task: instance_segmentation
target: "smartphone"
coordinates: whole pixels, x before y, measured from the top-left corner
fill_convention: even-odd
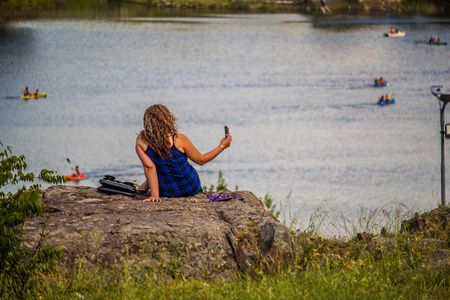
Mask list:
[[[225,133],[225,137],[228,133],[229,135],[229,130],[227,126],[224,126]]]

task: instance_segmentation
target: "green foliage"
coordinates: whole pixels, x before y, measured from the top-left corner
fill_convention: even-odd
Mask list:
[[[43,230],[40,239],[33,249],[24,249],[22,244],[25,234],[27,218],[41,216],[44,206],[40,201],[41,197],[39,184],[34,184],[27,188],[23,186],[15,193],[0,191],[0,298],[7,297],[23,298],[26,294],[33,291],[39,287],[40,274],[54,271],[56,260],[61,254],[61,249],[56,249],[51,246],[42,246],[45,236]],[[0,154],[0,188],[10,185],[16,185],[22,182],[33,182],[35,178],[34,173],[25,173],[27,166],[24,155],[18,156],[12,155],[12,148],[8,145]],[[37,178],[48,183],[62,183],[66,180],[64,176],[57,176],[54,171],[50,171],[43,169]],[[0,141],[0,146],[4,145]]]
[[[205,191],[214,192],[218,192],[222,190],[223,189],[227,188],[227,184],[224,178],[223,179],[223,175],[222,171],[219,171],[218,178],[218,183],[216,188],[214,185],[212,185],[208,188],[207,186],[203,186],[203,190]]]
[[[223,175],[222,171],[219,171],[218,180],[217,191],[224,189],[227,187],[227,184],[224,178],[223,179]]]
[[[269,193],[267,193],[264,197],[264,199],[262,200],[269,210],[273,215],[276,218],[278,218],[280,214],[280,211],[276,211],[275,213],[276,206],[273,202],[273,198],[271,197]]]

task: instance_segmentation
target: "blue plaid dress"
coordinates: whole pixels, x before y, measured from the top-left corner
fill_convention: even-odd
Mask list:
[[[168,159],[162,159],[148,146],[146,153],[154,163],[156,167],[159,186],[159,192],[161,197],[175,197],[192,196],[203,191],[198,174],[194,168],[188,163],[186,154],[178,150],[174,145],[171,150],[171,157]]]

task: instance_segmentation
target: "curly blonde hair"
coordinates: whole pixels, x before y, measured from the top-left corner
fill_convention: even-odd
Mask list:
[[[171,135],[174,136],[178,134],[176,120],[175,116],[170,112],[168,108],[160,104],[156,104],[147,108],[144,114],[143,120],[144,130],[141,131],[139,135],[143,140],[160,158],[165,159],[170,158],[171,145],[168,137]]]

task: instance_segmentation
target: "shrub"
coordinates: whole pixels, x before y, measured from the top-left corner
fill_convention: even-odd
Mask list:
[[[26,230],[26,220],[32,217],[41,216],[44,206],[40,201],[41,197],[39,184],[33,184],[28,188],[23,185],[14,195],[10,192],[6,193],[0,190],[0,298],[21,298],[39,288],[39,284],[42,280],[40,275],[54,271],[57,260],[61,254],[61,249],[50,246],[43,246],[45,224],[39,242],[31,249],[23,249],[23,242]],[[16,185],[27,182],[33,182],[35,178],[34,173],[24,173],[27,167],[24,155],[18,156],[12,155],[12,147],[8,146],[0,153],[0,189],[8,185]],[[45,182],[54,184],[66,182],[65,176],[57,176],[55,172],[43,169],[37,178]],[[0,147],[4,145],[0,142]]]

